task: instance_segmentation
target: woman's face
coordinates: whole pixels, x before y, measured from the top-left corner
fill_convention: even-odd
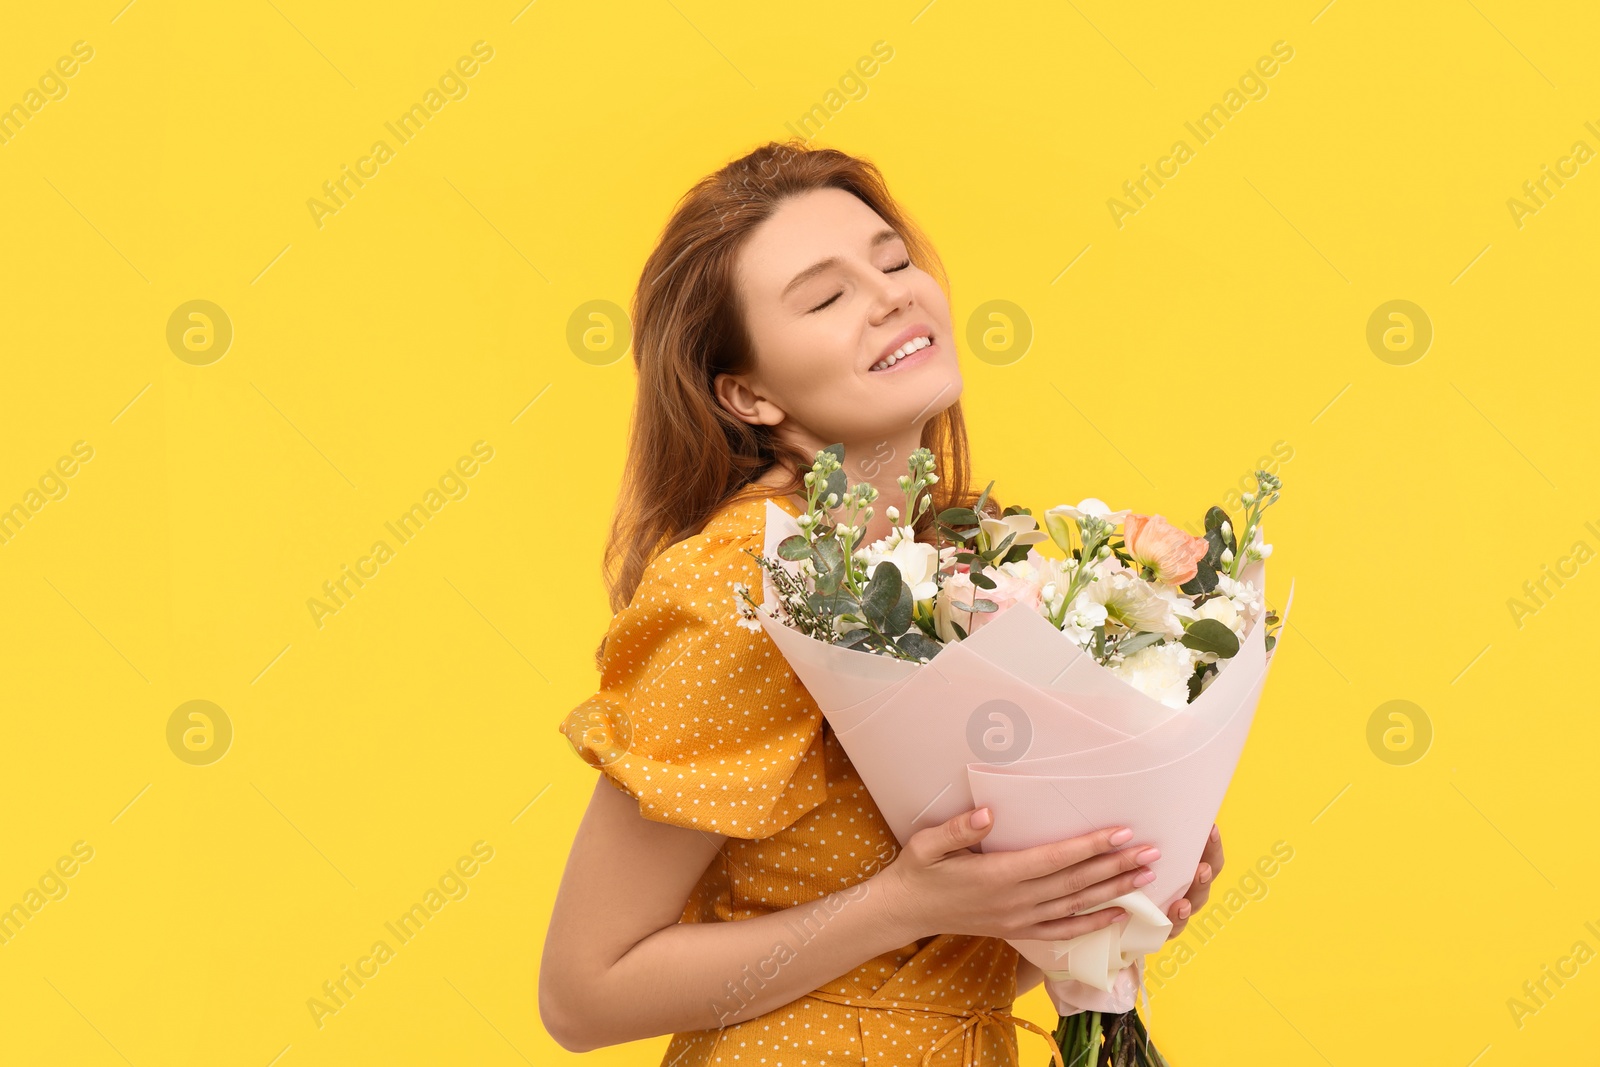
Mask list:
[[[722,402],[747,422],[777,426],[777,433],[809,454],[832,443],[845,442],[847,463],[874,457],[903,473],[905,458],[919,443],[923,424],[957,400],[962,389],[947,298],[934,278],[909,261],[906,244],[869,205],[844,190],[826,187],[789,198],[749,236],[736,262],[736,280],[754,350],[754,370],[742,375],[719,375],[715,387]],[[886,370],[880,361],[918,336],[933,342],[907,354]]]

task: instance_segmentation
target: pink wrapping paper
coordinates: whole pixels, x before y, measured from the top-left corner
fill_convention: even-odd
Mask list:
[[[1135,841],[1160,847],[1153,884],[1092,909],[1123,906],[1128,919],[1067,942],[1012,940],[1011,945],[1046,974],[1048,991],[1059,1013],[1132,1010],[1140,983],[1143,955],[1160,950],[1172,925],[1164,911],[1187,891],[1246,740],[1272,657],[1265,651],[1265,626],[1258,616],[1231,659],[1194,702],[1171,709],[1116,678],[1040,615],[1018,608],[1001,614],[924,665],[825,644],[758,612],[762,625],[816,701],[902,846],[916,832],[976,807],[989,806],[995,823],[979,849],[985,852],[1032,847],[1116,824],[1132,827]],[[768,501],[764,554],[776,560],[780,541],[800,531],[792,516]],[[1255,561],[1241,576],[1265,591],[1264,561]],[[778,603],[771,577],[764,574],[764,606]],[[1292,582],[1283,622],[1294,597]]]

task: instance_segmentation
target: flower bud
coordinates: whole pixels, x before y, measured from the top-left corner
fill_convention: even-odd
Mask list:
[[[1231,550],[1224,548],[1221,554],[1220,559],[1223,564],[1228,565],[1234,561],[1234,554]]]
[[[900,512],[895,506],[891,505],[886,508],[886,515],[892,524],[897,524],[900,517]]]

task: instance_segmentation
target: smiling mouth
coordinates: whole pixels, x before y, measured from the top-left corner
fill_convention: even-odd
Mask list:
[[[931,332],[921,338],[915,338],[890,357],[875,364],[868,370],[872,373],[885,373],[903,366],[907,366],[922,362],[929,357],[931,351],[938,343]]]

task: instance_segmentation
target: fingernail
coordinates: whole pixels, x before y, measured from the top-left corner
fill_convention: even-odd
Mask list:
[[[977,810],[971,817],[971,823],[974,829],[980,829],[989,825],[991,820],[991,811],[986,807]]]
[[[1199,880],[1201,884],[1208,883],[1212,875],[1211,869],[1208,864],[1202,864],[1199,875]]]
[[[1119,845],[1124,843],[1131,839],[1133,835],[1133,831],[1129,828],[1122,828],[1113,833],[1109,838],[1109,842],[1113,845]]]
[[[1147,864],[1159,858],[1161,854],[1158,848],[1151,847],[1143,850],[1134,857],[1135,861],[1141,864]]]
[[[1133,886],[1143,886],[1148,884],[1156,878],[1155,872],[1147,870],[1138,875],[1133,882]]]
[[[1185,900],[1178,905],[1180,919],[1188,917],[1192,909],[1190,904]]]

